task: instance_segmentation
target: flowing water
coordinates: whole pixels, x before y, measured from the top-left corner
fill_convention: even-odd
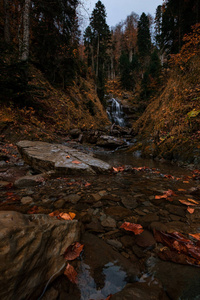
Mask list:
[[[111,107],[110,105],[107,109],[107,113],[109,118],[111,122],[111,123],[115,123],[115,124],[120,126],[123,127],[126,125],[125,123],[123,110],[122,106],[119,101],[118,101],[114,98],[112,98],[111,101]]]

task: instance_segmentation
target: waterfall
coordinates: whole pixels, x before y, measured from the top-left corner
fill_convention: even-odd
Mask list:
[[[125,124],[124,115],[123,111],[122,106],[116,99],[113,98],[109,101],[113,103],[110,104],[112,105],[107,108],[107,113],[110,121],[113,123],[122,127],[123,127],[127,124]]]

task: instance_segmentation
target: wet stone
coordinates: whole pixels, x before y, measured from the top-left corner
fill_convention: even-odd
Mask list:
[[[110,240],[106,240],[107,243],[117,249],[121,249],[122,248],[122,244],[118,241],[113,239],[108,239]]]
[[[135,209],[138,205],[137,201],[133,198],[129,196],[130,197],[122,197],[121,201],[126,208],[131,209]]]
[[[23,197],[21,200],[21,202],[23,205],[30,204],[33,202],[33,198],[28,196],[27,197]]]
[[[144,230],[140,235],[136,235],[135,240],[136,244],[141,247],[144,248],[146,248],[154,246],[156,243],[156,242],[151,232],[150,232],[146,230]]]
[[[130,248],[134,245],[135,241],[135,240],[132,236],[128,235],[121,237],[121,242],[125,248]]]
[[[156,214],[148,214],[148,215],[140,217],[138,221],[139,221],[139,225],[140,223],[143,227],[147,227],[153,222],[159,221],[159,216]]]
[[[54,207],[57,209],[63,208],[65,204],[65,200],[63,199],[61,199],[59,200],[54,203]]]
[[[105,209],[105,213],[108,215],[112,216],[113,217],[117,220],[121,220],[128,216],[131,216],[132,215],[132,211],[126,208],[119,206],[115,206]]]
[[[168,227],[167,226],[167,225],[160,222],[152,222],[149,227],[150,227],[150,228],[153,232],[154,229],[159,231],[166,232],[167,232]]]
[[[92,199],[95,201],[99,201],[101,199],[101,195],[100,197],[99,193],[95,194],[91,194]]]
[[[105,227],[116,228],[116,222],[113,218],[109,217],[108,217],[102,221],[101,224],[104,228]]]
[[[177,215],[181,217],[185,217],[186,212],[186,208],[184,208],[180,206],[169,204],[167,206],[166,204],[166,209],[171,213]]]
[[[65,199],[66,202],[71,202],[72,204],[76,204],[81,198],[81,196],[77,194],[71,194],[65,197]]]

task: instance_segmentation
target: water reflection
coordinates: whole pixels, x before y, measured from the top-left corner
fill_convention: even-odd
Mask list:
[[[122,290],[125,286],[127,282],[126,281],[126,273],[118,266],[112,263],[111,262],[105,265],[102,271],[102,274],[104,278],[104,285],[102,289],[98,288],[96,283],[94,279],[91,275],[90,272],[90,267],[86,264],[83,262],[81,262],[81,270],[80,274],[78,278],[78,286],[81,292],[81,300],[87,300],[89,299],[98,300],[107,298],[108,295],[117,293],[118,292]]]

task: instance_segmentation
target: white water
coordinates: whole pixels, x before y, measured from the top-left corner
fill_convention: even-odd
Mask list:
[[[126,126],[125,125],[124,115],[123,111],[122,106],[116,99],[112,98],[112,104],[109,111],[107,108],[107,113],[109,118],[111,122],[122,127]]]

